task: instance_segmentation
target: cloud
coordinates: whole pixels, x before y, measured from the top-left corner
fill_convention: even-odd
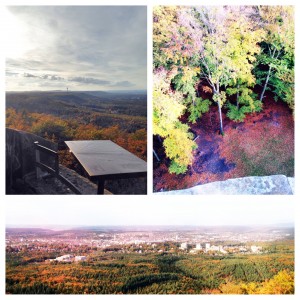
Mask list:
[[[19,74],[16,72],[12,72],[7,70],[6,72],[6,76],[16,76]]]
[[[37,78],[45,80],[49,80],[60,81],[66,80],[65,79],[59,76],[50,74],[35,75],[30,73],[25,73],[24,72],[23,77],[30,78]]]
[[[67,79],[70,81],[78,82],[88,84],[105,85],[110,85],[111,83],[110,81],[102,80],[94,78],[84,77],[72,77]]]
[[[28,73],[24,73],[23,77],[24,76],[25,77],[34,78],[39,77],[32,74]]]
[[[136,85],[128,81],[121,81],[119,82],[115,82],[117,83],[113,84],[113,86],[118,87],[132,87]]]
[[[114,82],[91,77],[72,77],[64,78],[60,76],[52,74],[37,74],[37,75],[30,73],[24,73],[20,76],[27,78],[34,78],[38,80],[57,81],[66,81],[90,85],[106,86],[111,88],[118,87],[127,88],[135,86],[135,84],[131,82],[127,81],[120,81]],[[44,87],[46,86],[44,83],[40,85]],[[17,73],[13,73],[11,74],[18,75],[18,73]]]
[[[146,78],[147,56],[147,6],[25,6],[12,6],[8,8],[11,14],[22,23],[22,38],[15,37],[5,42],[12,43],[11,47],[23,45],[22,41],[26,41],[28,51],[17,57],[7,55],[6,64],[10,71],[30,75],[22,76],[24,83],[30,85],[34,77],[55,82],[66,80],[79,83],[78,88],[87,89],[94,85],[110,88],[117,88],[121,87],[129,89],[133,86],[139,89],[145,89],[147,82]],[[25,79],[32,78],[30,82]],[[11,81],[10,86],[15,82]]]
[[[38,76],[42,79],[52,80],[57,81],[61,81],[65,80],[65,79],[59,76],[55,75],[47,74],[43,74],[45,75]]]

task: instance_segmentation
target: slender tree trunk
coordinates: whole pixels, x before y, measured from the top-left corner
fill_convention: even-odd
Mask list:
[[[219,84],[217,84],[216,87],[214,85],[213,88],[214,94],[218,95],[217,101],[218,107],[219,116],[220,124],[220,134],[222,135],[224,134],[223,129],[223,125],[222,114],[221,105],[219,97]]]
[[[264,96],[264,94],[266,90],[267,85],[270,78],[271,71],[272,67],[269,67],[269,69],[267,77],[264,85],[263,90],[260,97],[260,101],[262,101]]]
[[[239,110],[239,89],[240,85],[238,83],[237,89],[238,87],[238,91],[236,97],[236,106]]]
[[[219,87],[219,83],[217,83],[216,90],[218,97],[218,103],[217,101],[218,105],[219,116],[220,122],[220,134],[222,135],[224,134],[223,130],[223,126],[222,113],[220,99]]]
[[[159,163],[160,161],[159,157],[154,149],[153,148],[153,153],[156,158]]]
[[[162,143],[162,140],[160,136],[158,135],[157,137],[160,143]]]
[[[219,113],[220,125],[220,134],[222,135],[224,134],[223,129],[223,127],[222,114],[220,100],[218,100],[218,109]]]
[[[268,84],[268,82],[270,78],[272,68],[273,67],[269,66],[269,70],[268,73],[264,86],[263,90],[260,97],[260,101],[262,102],[264,95],[265,92]],[[275,46],[271,54],[271,50],[269,47],[269,51],[271,55],[272,60],[273,59],[275,58],[276,49]],[[279,50],[278,53],[276,57],[277,58],[280,52]]]

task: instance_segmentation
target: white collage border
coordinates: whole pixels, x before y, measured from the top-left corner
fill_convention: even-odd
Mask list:
[[[192,205],[194,201],[207,201],[215,203],[217,205],[219,201],[226,201],[232,205],[240,201],[251,202],[254,204],[258,201],[270,201],[270,205],[275,202],[288,201],[292,201],[294,209],[295,241],[296,248],[295,265],[295,285],[296,283],[295,295],[288,296],[294,298],[300,295],[300,265],[298,261],[299,257],[299,223],[297,220],[300,216],[300,206],[297,200],[299,183],[298,177],[299,169],[299,163],[297,157],[295,168],[295,195],[291,196],[221,196],[205,196],[205,199],[196,199],[197,196],[163,196],[156,195],[152,193],[153,188],[152,171],[152,103],[151,99],[152,85],[152,7],[155,5],[216,5],[250,5],[255,4],[278,5],[295,5],[295,11],[296,46],[295,54],[299,48],[299,39],[300,5],[295,1],[255,1],[224,1],[210,0],[208,4],[207,1],[191,1],[187,0],[183,1],[171,0],[167,1],[149,0],[132,1],[124,0],[87,0],[83,1],[79,0],[63,0],[25,1],[3,0],[0,5],[0,26],[1,40],[3,40],[3,34],[5,30],[5,25],[2,18],[3,7],[7,5],[146,5],[148,18],[147,40],[148,48],[147,61],[148,71],[147,69],[148,118],[147,122],[148,126],[147,150],[148,154],[148,196],[105,196],[103,200],[96,198],[99,196],[83,196],[40,196],[34,200],[40,204],[44,201],[61,201],[61,197],[64,197],[68,201],[83,202],[93,202],[98,201],[101,206],[101,200],[112,202],[116,205],[120,201],[134,204],[137,201],[143,201],[146,207],[152,203],[158,207],[160,201],[165,201],[165,204],[172,205],[172,201],[183,204]],[[1,58],[0,64],[1,76],[0,80],[1,106],[1,137],[2,141],[1,152],[2,181],[1,188],[0,215],[0,297],[4,296],[4,299],[13,299],[21,297],[24,299],[31,299],[32,295],[5,295],[5,217],[6,203],[11,202],[27,201],[31,202],[32,196],[11,196],[5,195],[5,113],[5,59],[0,46]],[[296,103],[295,120],[295,156],[299,151],[299,107]],[[155,295],[154,298],[170,297],[175,298],[186,299],[198,297],[206,297],[209,295],[175,295],[169,296],[159,295]],[[130,296],[104,295],[80,295],[76,298],[96,297],[102,299],[112,299]],[[297,55],[296,56],[296,91],[295,98],[299,97],[299,65]],[[270,299],[279,298],[285,296],[248,296],[248,299],[263,297],[263,299]],[[55,297],[55,299],[65,297],[72,297],[72,295],[56,296],[49,295],[45,296],[37,295],[38,299],[46,297]],[[129,295],[141,299],[152,297],[154,295]],[[233,295],[212,295],[208,297],[229,297]],[[239,299],[245,296],[232,296]]]

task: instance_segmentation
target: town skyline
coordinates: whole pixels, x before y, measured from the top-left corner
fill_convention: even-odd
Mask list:
[[[78,249],[84,246],[98,251],[122,253],[154,254],[165,253],[208,255],[259,254],[267,253],[269,252],[260,245],[266,245],[269,243],[293,241],[294,237],[294,227],[284,227],[277,225],[272,226],[213,226],[209,227],[191,226],[152,226],[147,227],[113,226],[106,226],[62,229],[28,228],[6,228],[6,248],[13,251],[21,251],[25,245],[32,251],[43,249],[48,252],[59,247],[64,243],[68,245],[61,253],[54,258],[45,259],[44,263],[63,262],[73,263],[89,260],[90,253],[78,255]],[[169,248],[165,247],[169,244]]]

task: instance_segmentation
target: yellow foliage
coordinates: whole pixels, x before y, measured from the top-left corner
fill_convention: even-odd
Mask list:
[[[260,284],[252,282],[248,283],[238,282],[229,281],[219,286],[220,291],[225,294],[294,294],[294,273],[290,271],[286,270],[282,270],[277,273],[274,277]]]
[[[161,72],[154,75],[153,100],[153,131],[154,135],[158,135],[165,138],[164,144],[166,155],[180,166],[186,166],[191,164],[193,158],[192,149],[197,145],[191,139],[187,126],[181,126],[179,119],[186,109],[185,105],[181,103],[183,97],[180,92],[174,92],[170,90],[170,82],[174,72]],[[186,69],[186,75],[188,76],[196,70]]]
[[[224,294],[244,294],[243,291],[243,290],[240,285],[232,282],[228,282],[224,284],[223,284],[219,287],[220,291]]]
[[[184,112],[186,108],[180,101],[182,95],[178,92],[173,92],[169,91],[171,78],[172,74],[168,73],[154,75],[153,98],[153,109],[154,113],[153,120],[153,131],[154,135],[159,135],[162,137],[168,136],[170,131],[174,128],[175,124],[178,120],[178,119]]]
[[[188,133],[180,128],[173,128],[169,133],[168,137],[164,140],[164,143],[166,154],[169,158],[173,160],[179,165],[183,166],[190,165],[192,162],[193,158],[192,149],[195,144],[189,137]]]
[[[284,270],[277,273],[273,278],[268,281],[264,282],[262,286],[258,291],[259,294],[293,294],[294,292],[294,273],[287,270]]]

